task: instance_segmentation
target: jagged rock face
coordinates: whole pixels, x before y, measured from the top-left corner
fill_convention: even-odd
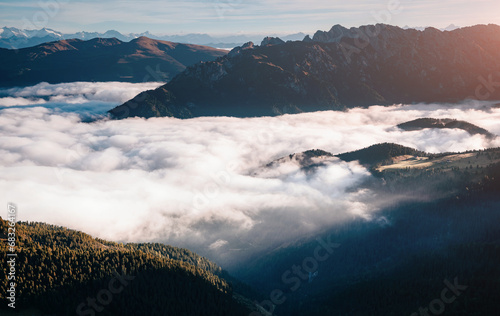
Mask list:
[[[483,25],[444,32],[431,28],[424,31],[406,30],[397,27],[379,24],[380,25],[348,29],[336,25],[329,32],[316,33],[313,41],[289,42],[276,45],[255,46],[251,43],[235,49],[227,55],[212,62],[201,63],[191,67],[154,92],[145,92],[146,98],[132,100],[133,109],[127,103],[112,110],[111,114],[118,118],[133,116],[167,116],[188,117],[210,115],[222,115],[246,117],[324,110],[338,110],[369,105],[420,102],[454,102],[468,98],[483,99],[500,99],[500,27],[495,25]]]
[[[254,47],[254,43],[252,42],[248,42],[243,45],[238,47],[233,48],[229,53],[228,55],[229,57],[233,57],[237,55],[243,51],[246,50],[255,48]]]
[[[309,35],[306,35],[303,40],[303,42],[311,42],[312,40]]]
[[[312,40],[314,41],[321,42],[340,42],[341,39],[345,37],[350,38],[354,37],[356,28],[351,28],[351,30],[348,29],[342,26],[337,24],[332,27],[329,32],[321,31],[317,31],[314,35]]]
[[[285,42],[279,38],[277,37],[265,37],[261,43],[260,47],[261,46],[268,46],[284,44]]]

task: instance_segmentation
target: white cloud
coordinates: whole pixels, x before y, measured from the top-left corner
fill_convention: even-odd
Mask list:
[[[484,107],[488,102],[475,105],[419,105],[384,107],[376,106],[366,109],[355,109],[345,112],[327,112],[244,119],[223,117],[208,117],[185,120],[171,118],[133,119],[118,121],[103,120],[90,123],[82,123],[78,114],[67,112],[75,108],[65,104],[56,110],[52,107],[10,107],[0,110],[0,201],[18,203],[20,220],[41,221],[72,227],[106,239],[126,241],[160,241],[188,248],[227,264],[233,258],[326,228],[330,225],[356,217],[371,218],[378,207],[374,193],[356,187],[371,175],[355,162],[347,163],[334,159],[315,173],[307,175],[293,164],[263,173],[261,168],[275,159],[292,153],[319,148],[335,154],[358,149],[380,142],[394,142],[431,152],[458,151],[498,146],[498,141],[493,141],[458,130],[430,130],[403,132],[393,126],[420,117],[449,117],[466,120],[499,135],[500,109]],[[8,97],[47,98],[82,96],[91,102],[117,104],[123,102],[125,90],[139,91],[151,87],[146,85],[106,83],[79,83],[73,87],[69,84],[40,86],[10,91]]]
[[[218,249],[228,244],[228,243],[226,240],[222,240],[220,239],[216,241],[209,246],[209,249],[213,250]]]
[[[18,87],[7,89],[0,89],[0,109],[6,107],[30,107],[40,105],[47,108],[57,109],[66,112],[75,112],[86,115],[97,114],[102,114],[115,106],[125,102],[145,90],[154,89],[163,84],[156,82],[137,83],[115,82],[78,82],[55,84],[51,84],[43,82],[36,85],[28,87]]]
[[[45,100],[41,99],[33,100],[27,98],[17,97],[2,97],[4,98],[0,98],[0,107],[22,106],[31,105],[37,105],[46,103]]]

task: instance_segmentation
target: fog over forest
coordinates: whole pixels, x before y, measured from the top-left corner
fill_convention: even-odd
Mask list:
[[[500,141],[454,129],[403,131],[394,126],[400,123],[422,117],[462,119],[500,136],[500,109],[492,103],[472,101],[459,104],[426,104],[381,106],[338,112],[333,111],[255,118],[205,117],[183,120],[173,118],[131,119],[116,121],[105,118],[106,111],[145,90],[157,87],[159,83],[132,84],[128,83],[96,83],[78,82],[53,85],[43,83],[32,87],[0,90],[0,188],[2,203],[17,201],[19,220],[42,221],[84,231],[92,235],[116,241],[159,241],[190,249],[223,264],[229,256],[237,257],[239,253],[251,254],[271,245],[293,240],[338,223],[361,217],[367,220],[377,219],[377,211],[384,206],[380,196],[358,186],[372,175],[356,162],[332,161],[312,174],[305,173],[292,163],[281,167],[269,176],[259,172],[270,162],[281,157],[311,149],[322,149],[335,154],[351,151],[382,142],[392,142],[433,153],[462,151],[500,146]]]

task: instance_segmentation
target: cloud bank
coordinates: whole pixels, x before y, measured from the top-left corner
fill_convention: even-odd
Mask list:
[[[323,112],[245,119],[222,117],[209,117],[181,120],[172,118],[130,119],[119,121],[101,120],[85,124],[78,109],[87,108],[94,114],[102,113],[141,90],[153,88],[155,84],[78,83],[55,85],[43,84],[28,88],[3,91],[2,103],[8,98],[31,99],[31,105],[15,104],[0,110],[0,197],[1,203],[14,202],[19,206],[19,220],[42,221],[81,230],[102,238],[120,241],[158,241],[189,248],[224,264],[231,264],[233,258],[254,253],[354,218],[376,219],[377,198],[373,193],[358,186],[371,176],[367,170],[355,162],[347,163],[335,159],[312,174],[306,174],[293,164],[274,170],[271,176],[255,175],[266,163],[289,154],[317,148],[337,154],[358,149],[382,142],[393,142],[431,152],[462,151],[500,145],[497,140],[489,140],[479,135],[472,136],[461,130],[427,130],[407,132],[394,128],[397,124],[421,117],[454,118],[467,121],[500,135],[500,110],[489,103],[450,105],[397,105],[390,107],[373,106],[367,109],[355,109],[345,112]],[[39,105],[40,100],[53,100],[59,98],[66,100],[61,106],[53,107],[51,101]]]
[[[113,82],[78,82],[55,84],[51,84],[43,82],[34,86],[28,87],[18,87],[6,89],[0,89],[0,109],[11,107],[28,107],[41,106],[61,112],[69,112],[78,113],[84,117],[104,114],[108,110],[115,106],[123,103],[132,98],[141,92],[147,90],[154,89],[163,84],[155,82],[139,83]]]

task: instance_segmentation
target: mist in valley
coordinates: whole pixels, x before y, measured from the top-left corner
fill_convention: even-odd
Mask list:
[[[331,111],[256,118],[204,117],[184,120],[172,118],[130,119],[115,121],[107,118],[106,111],[141,91],[154,88],[159,84],[101,83],[80,83],[54,85],[46,84],[0,91],[0,190],[3,203],[13,201],[19,205],[19,220],[41,221],[84,231],[96,237],[125,242],[161,242],[190,249],[229,268],[255,255],[353,221],[381,224],[387,217],[379,212],[408,199],[425,201],[425,196],[391,194],[386,190],[376,190],[366,184],[376,181],[368,169],[355,161],[348,163],[335,158],[309,174],[291,161],[270,171],[266,165],[279,158],[312,149],[319,149],[338,154],[363,148],[377,143],[392,142],[430,153],[458,152],[499,146],[500,141],[454,129],[406,131],[396,128],[398,124],[421,117],[450,118],[468,121],[499,136],[500,109],[492,102],[465,101],[460,104],[427,104],[380,106],[337,112]]]

